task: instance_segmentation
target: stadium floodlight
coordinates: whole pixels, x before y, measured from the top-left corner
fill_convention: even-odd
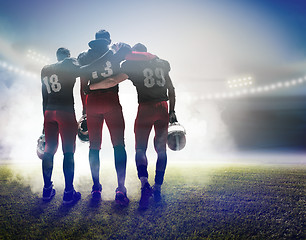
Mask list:
[[[16,74],[29,77],[38,78],[39,76],[37,74],[30,72],[24,70],[12,65],[8,64],[5,62],[0,62],[0,66],[10,72],[12,72]]]
[[[246,76],[242,76],[234,78],[229,79],[226,81],[227,85],[227,87],[231,89],[236,88],[248,87],[252,85],[253,85],[254,81],[253,77],[249,75],[244,75]]]
[[[269,91],[270,89],[270,87],[269,86],[265,86],[264,89],[264,91]]]
[[[301,77],[297,79],[294,79],[281,82],[273,83],[269,85],[262,86],[258,86],[257,88],[252,87],[251,89],[244,88],[244,89],[233,91],[218,93],[212,93],[205,96],[200,96],[200,99],[214,100],[215,99],[224,99],[228,98],[239,97],[243,95],[253,94],[259,94],[270,91],[275,91],[279,89],[284,87],[288,88],[290,87],[294,87],[299,84],[306,82],[306,77],[305,75],[304,79]],[[229,85],[230,88],[232,88],[238,84],[232,84],[239,82],[244,81],[245,78],[240,78],[236,79],[228,80],[227,83],[233,85]],[[249,81],[251,78],[250,76],[250,79],[248,78]]]
[[[30,49],[29,49],[26,56],[31,59],[35,62],[39,64],[43,64],[46,65],[50,63],[50,59],[37,52]]]

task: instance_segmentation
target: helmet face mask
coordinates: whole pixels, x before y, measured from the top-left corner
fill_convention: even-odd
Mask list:
[[[183,126],[178,123],[179,122],[176,122],[169,124],[168,131],[167,144],[170,149],[174,151],[179,151],[183,149],[185,147],[186,143],[186,132]]]
[[[44,159],[43,158],[45,147],[45,134],[43,134],[38,138],[37,142],[37,146],[36,151],[37,155],[40,159]]]
[[[78,137],[81,141],[82,142],[88,142],[89,140],[88,130],[87,125],[87,118],[86,114],[82,116],[78,122]]]

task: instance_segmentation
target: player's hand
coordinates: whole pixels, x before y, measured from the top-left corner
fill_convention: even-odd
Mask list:
[[[174,111],[170,111],[172,112],[169,112],[169,123],[179,122],[177,120],[177,119],[176,115]]]
[[[84,86],[83,91],[85,95],[89,94],[91,90],[90,89],[89,85],[88,84]]]
[[[111,47],[115,52],[116,53],[121,49],[125,48],[127,49],[131,49],[131,46],[128,44],[121,42],[117,43],[116,43],[111,46]]]

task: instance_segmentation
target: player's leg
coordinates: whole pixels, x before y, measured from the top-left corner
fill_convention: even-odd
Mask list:
[[[93,183],[92,192],[92,196],[94,200],[98,200],[102,198],[101,197],[102,186],[100,183],[99,177],[100,169],[100,163],[99,152],[101,147],[102,139],[102,131],[104,119],[104,116],[101,114],[90,113],[87,108],[87,123],[89,135],[89,144],[90,142],[89,151],[89,160],[92,177]]]
[[[124,141],[124,135],[125,125],[122,110],[120,104],[111,112],[105,114],[105,120],[107,125],[110,132],[111,140],[114,148],[115,168],[116,169],[118,186],[116,190],[116,195],[115,199],[117,203],[124,206],[128,206],[129,200],[126,195],[127,191],[125,186],[126,170],[126,166],[127,158]]]
[[[59,123],[59,129],[61,137],[62,143],[62,147],[64,155],[63,166],[63,170],[65,178],[65,191],[69,191],[73,189],[74,169],[74,160],[75,144],[77,132],[77,124],[75,116],[75,113],[63,112],[58,111],[57,116]]]
[[[45,114],[44,118],[44,122],[45,142],[46,142],[44,155],[42,161],[42,170],[44,183],[43,194],[43,201],[47,201],[51,200],[55,193],[51,179],[53,170],[53,163],[54,155],[57,150],[58,144],[58,137],[59,133],[57,121],[56,123],[55,118],[55,111],[46,111]]]
[[[155,150],[157,153],[157,158],[155,176],[154,194],[154,198],[157,202],[161,200],[160,191],[161,193],[161,185],[163,184],[165,172],[167,164],[166,144],[167,140],[168,126],[169,119],[168,110],[166,102],[160,102],[161,108],[159,108],[159,115],[158,120],[154,124],[155,135],[154,140],[154,144]]]
[[[138,177],[141,182],[141,197],[139,203],[140,209],[146,209],[149,203],[149,199],[152,195],[152,189],[148,181],[148,170],[147,172],[148,162],[146,153],[149,135],[152,128],[153,122],[151,115],[152,115],[152,109],[146,105],[139,104],[138,111],[134,126],[135,140],[135,147],[136,151],[135,158],[137,170]]]
[[[74,160],[75,144],[77,132],[77,124],[76,119],[74,113],[58,111],[57,113],[57,117],[59,124],[59,129],[61,137],[62,143],[62,147],[64,155],[63,164],[63,169],[65,180],[65,189],[63,199],[63,204],[70,204],[76,202],[81,199],[81,194],[75,191],[73,183],[74,177],[74,173],[75,165]]]

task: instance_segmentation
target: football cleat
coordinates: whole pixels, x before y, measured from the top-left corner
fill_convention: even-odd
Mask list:
[[[186,132],[183,126],[178,123],[179,122],[169,123],[168,131],[167,144],[170,149],[174,151],[178,151],[183,149],[185,147],[186,143]]]
[[[153,192],[154,200],[156,203],[161,201],[161,191],[157,190],[154,190]]]
[[[51,184],[50,187],[46,188],[44,186],[43,191],[43,201],[49,201],[55,196],[56,192],[54,188],[53,189],[53,184]]]
[[[100,201],[101,200],[101,196],[102,186],[101,184],[98,186],[93,186],[92,189],[91,193],[92,197],[92,200],[96,201]]]
[[[81,199],[81,193],[77,192],[73,189],[69,191],[68,192],[64,191],[63,200],[63,204],[66,205],[72,204],[75,203]]]
[[[88,142],[89,140],[88,130],[87,125],[87,117],[85,113],[80,119],[78,122],[78,135],[79,139],[83,142]]]
[[[37,143],[37,150],[36,148],[37,155],[40,159],[44,159],[43,158],[45,147],[45,134],[43,134],[38,138]]]
[[[117,204],[124,207],[128,206],[129,202],[129,200],[126,194],[126,191],[125,193],[116,189],[116,191],[115,200]]]
[[[145,187],[142,187],[141,192],[141,197],[139,203],[139,205],[140,209],[144,210],[148,208],[149,203],[149,199],[152,197],[153,191],[153,190],[149,183],[147,183],[143,186]]]

